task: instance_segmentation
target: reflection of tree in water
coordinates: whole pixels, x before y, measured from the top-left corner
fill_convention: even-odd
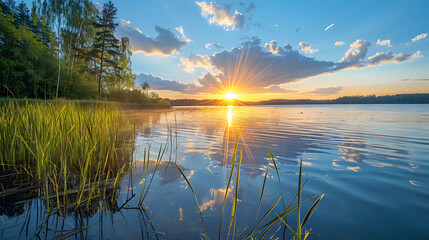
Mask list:
[[[142,135],[147,136],[151,135],[151,127],[158,124],[161,120],[162,117],[171,110],[164,110],[153,109],[149,110],[140,110],[136,111],[133,115],[135,117],[136,123],[136,131],[139,133],[144,134]]]
[[[173,164],[166,161],[161,161],[156,171],[156,178],[160,180],[160,185],[164,185],[175,182],[181,179],[181,175],[180,173]],[[135,167],[131,173],[123,180],[127,182],[131,176],[132,182],[136,184],[140,183],[143,178],[143,168],[144,160],[137,160]],[[156,166],[156,160],[149,160],[149,174],[153,173]],[[190,175],[189,174],[188,178],[195,172],[192,170],[190,170],[178,164],[183,171],[188,171]]]
[[[23,174],[16,174],[9,177],[2,177],[0,183],[6,190],[1,194],[0,201],[0,213],[5,224],[0,228],[0,232],[12,234],[15,238],[50,238],[61,235],[61,233],[75,230],[76,229],[85,229],[89,227],[88,223],[100,210],[101,205],[108,213],[113,214],[119,211],[118,196],[119,189],[114,189],[111,184],[100,188],[104,196],[89,197],[90,191],[85,192],[82,196],[85,200],[76,208],[79,196],[76,190],[79,186],[68,189],[69,194],[60,193],[57,198],[51,190],[49,200],[46,200],[43,182],[32,180],[28,182],[22,181],[28,177]],[[74,226],[64,225],[64,221],[75,224]],[[26,227],[26,231],[21,231]],[[10,226],[13,221],[15,224]],[[41,232],[40,229],[46,229]],[[57,204],[59,200],[60,205]]]
[[[89,173],[87,181],[82,181],[82,177],[79,173],[79,166],[69,166],[67,176],[67,188],[64,188],[63,174],[55,175],[55,169],[48,173],[45,178],[37,179],[23,170],[18,173],[16,169],[2,167],[0,174],[0,216],[2,216],[3,223],[0,228],[0,232],[8,234],[2,236],[15,236],[12,238],[51,238],[64,232],[71,231],[70,224],[64,226],[64,221],[75,223],[74,228],[88,229],[89,220],[94,218],[100,211],[104,210],[112,216],[117,212],[121,210],[118,203],[120,189],[114,184],[116,176],[123,166],[127,170],[133,157],[132,152],[135,147],[118,145],[117,153],[117,161],[106,163],[109,179],[102,178],[96,182],[95,173]],[[22,231],[25,227],[26,231]]]

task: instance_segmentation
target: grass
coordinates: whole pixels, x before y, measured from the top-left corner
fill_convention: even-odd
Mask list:
[[[127,103],[112,101],[108,101],[86,100],[74,100],[62,99],[58,99],[54,101],[55,103],[62,104],[78,104],[81,106],[97,106],[102,104],[106,106],[116,107],[122,109],[136,109],[157,108],[169,108],[170,106],[169,102],[153,103]],[[34,104],[37,103],[48,103],[53,102],[52,100],[35,99],[15,98],[0,98],[0,106],[6,105],[10,102],[14,102],[20,105],[24,105],[28,103]]]
[[[72,206],[77,208],[85,203],[89,204],[93,199],[99,199],[106,196],[106,188],[115,189],[121,176],[129,169],[130,158],[134,145],[135,126],[133,121],[114,105],[99,103],[95,105],[82,105],[76,101],[10,101],[2,100],[0,107],[0,171],[1,175],[10,174],[24,174],[36,182],[35,185],[40,187],[46,198],[46,207],[49,212],[54,204],[56,209],[65,208]],[[2,196],[12,193],[7,188],[3,187]]]

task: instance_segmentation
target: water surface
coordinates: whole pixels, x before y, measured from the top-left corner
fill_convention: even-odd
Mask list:
[[[312,228],[311,239],[390,239],[429,238],[428,218],[429,208],[429,105],[293,105],[287,106],[181,107],[163,110],[146,110],[135,113],[137,124],[137,142],[133,160],[138,162],[130,174],[122,182],[116,203],[119,207],[126,203],[121,211],[97,211],[80,219],[68,216],[60,223],[72,230],[84,226],[90,226],[72,238],[111,239],[122,239],[126,236],[130,239],[200,239],[202,235],[202,226],[196,203],[191,191],[171,162],[177,163],[187,176],[197,194],[209,237],[217,238],[224,191],[237,135],[240,133],[239,144],[243,149],[243,159],[238,193],[237,220],[236,233],[241,233],[246,226],[253,225],[258,205],[265,169],[269,159],[267,147],[271,149],[277,163],[282,181],[282,189],[287,204],[296,192],[298,179],[299,159],[303,158],[304,179],[310,179],[303,189],[303,198],[325,194],[315,213],[305,227]],[[36,215],[28,214],[29,210],[37,211],[38,203],[35,199],[27,210],[14,214],[2,213],[2,234],[11,238],[30,238],[41,221]],[[137,204],[142,185],[142,160],[150,145],[151,159],[150,170],[154,170],[154,163],[160,147],[168,145],[144,203],[146,214],[132,208]],[[275,170],[271,167],[261,210],[260,216],[277,200],[281,193]],[[292,239],[290,233],[284,235],[280,224],[274,227],[267,238]],[[232,193],[227,200],[224,220],[228,218],[232,203]],[[294,228],[296,221],[296,213],[291,213],[287,220]],[[48,228],[43,230],[49,236],[59,235]],[[283,206],[280,202],[273,212],[280,213]],[[228,228],[225,224],[221,230],[224,238]],[[52,218],[51,229],[59,221]],[[303,210],[308,210],[308,203]]]

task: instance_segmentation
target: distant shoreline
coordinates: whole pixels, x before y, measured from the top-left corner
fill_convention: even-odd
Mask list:
[[[429,104],[429,93],[422,93],[420,94],[406,94],[388,95],[378,96],[374,95],[362,96],[351,96],[341,97],[336,99],[326,100],[298,99],[274,99],[262,101],[244,101],[236,100],[230,101],[215,99],[205,99],[201,100],[197,99],[177,99],[175,100],[169,99],[171,106],[223,106],[234,105],[238,106],[247,105],[298,105],[321,104]]]

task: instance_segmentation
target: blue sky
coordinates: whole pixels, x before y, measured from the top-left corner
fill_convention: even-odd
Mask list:
[[[333,98],[345,95],[429,92],[429,43],[427,34],[429,30],[429,1],[241,1],[190,1],[178,0],[138,1],[113,1],[118,8],[118,19],[121,23],[116,35],[130,37],[133,49],[133,70],[138,76],[137,83],[148,81],[152,89],[160,92],[163,97],[211,98],[220,96],[228,91],[233,91],[243,99],[296,98]]]

